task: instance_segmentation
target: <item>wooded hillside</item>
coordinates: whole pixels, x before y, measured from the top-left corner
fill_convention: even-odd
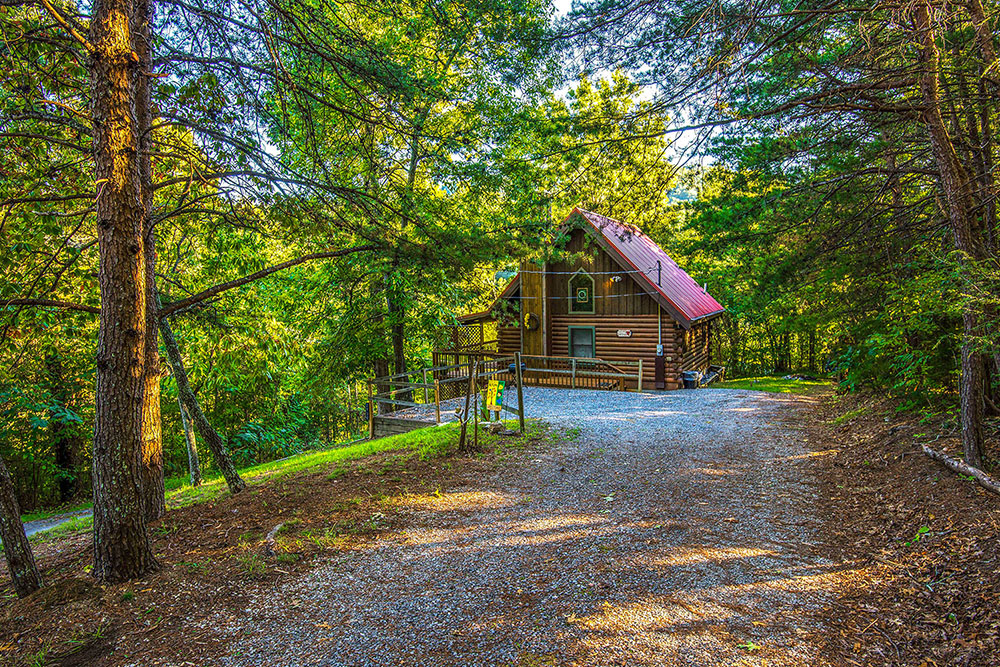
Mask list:
[[[164,485],[221,473],[234,494],[244,489],[237,468],[352,439],[364,431],[366,379],[428,366],[439,328],[491,303],[522,258],[562,252],[551,243],[556,223],[575,205],[640,226],[726,307],[711,354],[733,377],[798,372],[832,377],[844,392],[871,388],[897,396],[903,409],[946,421],[961,437],[965,462],[991,473],[999,453],[987,445],[1000,417],[1000,238],[995,171],[1000,75],[996,2],[699,2],[603,0],[577,2],[568,14],[536,0],[341,4],[312,0],[38,0],[1,0],[0,10],[0,446],[6,545],[17,513],[94,502],[94,575],[104,581],[131,580],[157,568],[146,525],[164,513]],[[20,559],[26,590],[38,586],[28,559]]]

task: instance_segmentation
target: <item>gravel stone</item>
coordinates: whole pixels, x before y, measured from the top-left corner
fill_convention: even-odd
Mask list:
[[[409,527],[321,565],[305,577],[277,583],[236,616],[219,616],[215,625],[232,650],[226,665],[323,665],[331,667],[399,665],[819,665],[815,625],[809,614],[830,600],[840,567],[823,556],[808,443],[797,424],[810,399],[751,391],[718,389],[641,393],[526,388],[527,415],[580,430],[557,445],[519,455],[474,486],[400,506]]]

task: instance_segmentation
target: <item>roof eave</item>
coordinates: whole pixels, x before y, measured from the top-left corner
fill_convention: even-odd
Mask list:
[[[685,329],[690,329],[693,321],[656,286],[647,275],[636,266],[615,246],[606,239],[604,235],[588,217],[578,208],[574,208],[570,215],[579,214],[587,223],[588,228],[596,241],[635,281],[639,286],[661,306],[667,311],[669,315]],[[637,276],[642,276],[641,282]]]
[[[723,309],[714,312],[699,316],[690,320],[691,324],[698,322],[700,322],[708,320],[713,319],[725,313],[726,309],[722,308]]]

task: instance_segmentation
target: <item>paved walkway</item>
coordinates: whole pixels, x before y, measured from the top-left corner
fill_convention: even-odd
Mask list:
[[[825,557],[816,535],[818,525],[809,446],[795,424],[808,399],[746,391],[712,389],[649,394],[533,389],[525,396],[529,414],[579,431],[573,440],[513,462],[493,478],[403,507],[410,528],[384,537],[367,549],[346,554],[296,581],[279,583],[238,614],[218,618],[218,631],[232,638],[230,665],[307,665],[350,666],[401,665],[819,665],[808,613],[825,602],[839,569]]]

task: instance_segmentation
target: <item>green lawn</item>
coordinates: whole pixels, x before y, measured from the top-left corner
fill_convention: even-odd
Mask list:
[[[261,464],[240,470],[240,475],[249,486],[297,473],[313,470],[318,470],[386,451],[408,450],[425,459],[445,455],[457,446],[459,435],[458,423],[452,422],[440,426],[424,428],[411,432],[374,440],[367,440],[341,447],[306,452],[278,461]],[[213,500],[229,492],[225,482],[220,474],[205,479],[199,487],[191,487],[186,477],[176,477],[166,480],[166,502],[168,510]],[[31,541],[45,541],[89,530],[92,524],[91,516],[76,518],[58,527],[32,535]],[[544,429],[537,420],[527,420],[525,440],[544,435]],[[480,434],[480,440],[489,448],[493,447],[496,436]],[[516,428],[516,422],[508,422],[508,428]],[[472,438],[471,426],[467,437]]]
[[[778,393],[813,395],[821,394],[831,389],[832,381],[824,379],[814,381],[786,380],[779,376],[761,376],[729,380],[711,385],[709,388],[741,389]]]
[[[90,501],[71,505],[66,505],[55,508],[46,509],[22,514],[20,518],[22,522],[26,522],[33,521],[63,514],[67,514],[91,508],[92,504]]]

